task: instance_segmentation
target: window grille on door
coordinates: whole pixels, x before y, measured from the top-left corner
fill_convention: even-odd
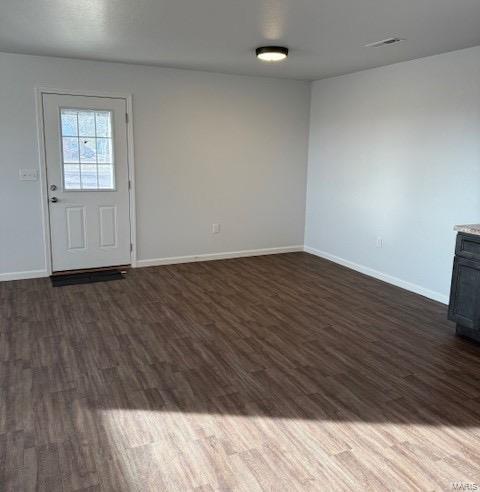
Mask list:
[[[115,190],[115,180],[113,146],[112,112],[104,110],[89,110],[66,108],[61,108],[61,132],[63,180],[64,189],[70,191]]]

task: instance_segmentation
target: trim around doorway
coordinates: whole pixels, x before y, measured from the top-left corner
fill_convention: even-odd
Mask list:
[[[128,176],[131,184],[129,196],[130,240],[132,245],[131,258],[131,266],[135,268],[137,261],[136,224],[135,202],[134,142],[133,135],[133,99],[132,94],[127,94],[99,91],[86,91],[58,89],[53,88],[37,87],[35,90],[35,97],[37,132],[38,149],[40,166],[39,171],[41,191],[42,224],[44,240],[44,253],[47,277],[52,274],[51,244],[50,237],[50,225],[48,207],[48,190],[46,170],[46,156],[44,134],[44,126],[42,98],[43,94],[51,94],[107,98],[124,99],[126,103],[127,119],[127,145],[128,167]]]

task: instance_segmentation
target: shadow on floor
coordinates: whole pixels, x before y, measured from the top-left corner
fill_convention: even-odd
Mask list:
[[[0,283],[0,485],[6,489],[27,489],[36,483],[48,490],[81,490],[103,484],[106,490],[138,490],[146,465],[155,476],[151,490],[164,481],[172,491],[191,487],[175,480],[191,476],[177,473],[187,462],[196,467],[201,447],[214,463],[191,474],[200,478],[207,468],[215,480],[217,467],[233,481],[245,471],[227,471],[239,464],[236,453],[255,464],[266,451],[297,460],[292,472],[295,478],[302,477],[301,464],[311,459],[320,464],[315,473],[305,472],[304,480],[313,480],[330,459],[351,460],[354,447],[361,456],[372,448],[372,459],[378,460],[387,447],[400,462],[415,448],[415,463],[421,463],[423,451],[439,463],[447,446],[451,467],[455,456],[474,456],[477,433],[470,428],[480,427],[480,347],[455,337],[453,325],[446,321],[446,306],[303,253],[132,270],[124,281],[53,288],[48,279]],[[363,471],[357,467],[359,484],[364,480]],[[331,462],[333,476],[338,479],[336,464]],[[457,471],[471,465],[455,464]],[[349,465],[341,470],[356,470]]]
[[[16,377],[14,387],[26,383],[21,379],[31,375],[33,389],[28,397],[41,425],[45,416],[35,403],[65,393],[65,398],[79,400],[98,409],[114,408],[244,415],[341,421],[389,422],[465,426],[480,426],[480,347],[454,337],[453,325],[447,322],[445,306],[304,253],[291,254],[133,270],[124,281],[52,289],[47,279],[4,283],[0,289],[2,324],[0,356],[2,363],[2,387],[9,392],[9,377]],[[12,373],[19,364],[31,371]]]

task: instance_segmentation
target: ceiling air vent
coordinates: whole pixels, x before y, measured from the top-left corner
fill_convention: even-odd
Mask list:
[[[375,42],[365,45],[365,47],[377,47],[386,46],[399,43],[400,42],[404,41],[404,39],[403,38],[395,37],[391,37],[393,38],[389,38],[379,41]]]

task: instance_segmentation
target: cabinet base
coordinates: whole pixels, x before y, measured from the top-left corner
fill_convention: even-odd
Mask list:
[[[480,343],[480,330],[473,329],[462,326],[457,324],[456,327],[456,335],[462,337],[467,338],[474,341],[478,343]]]

